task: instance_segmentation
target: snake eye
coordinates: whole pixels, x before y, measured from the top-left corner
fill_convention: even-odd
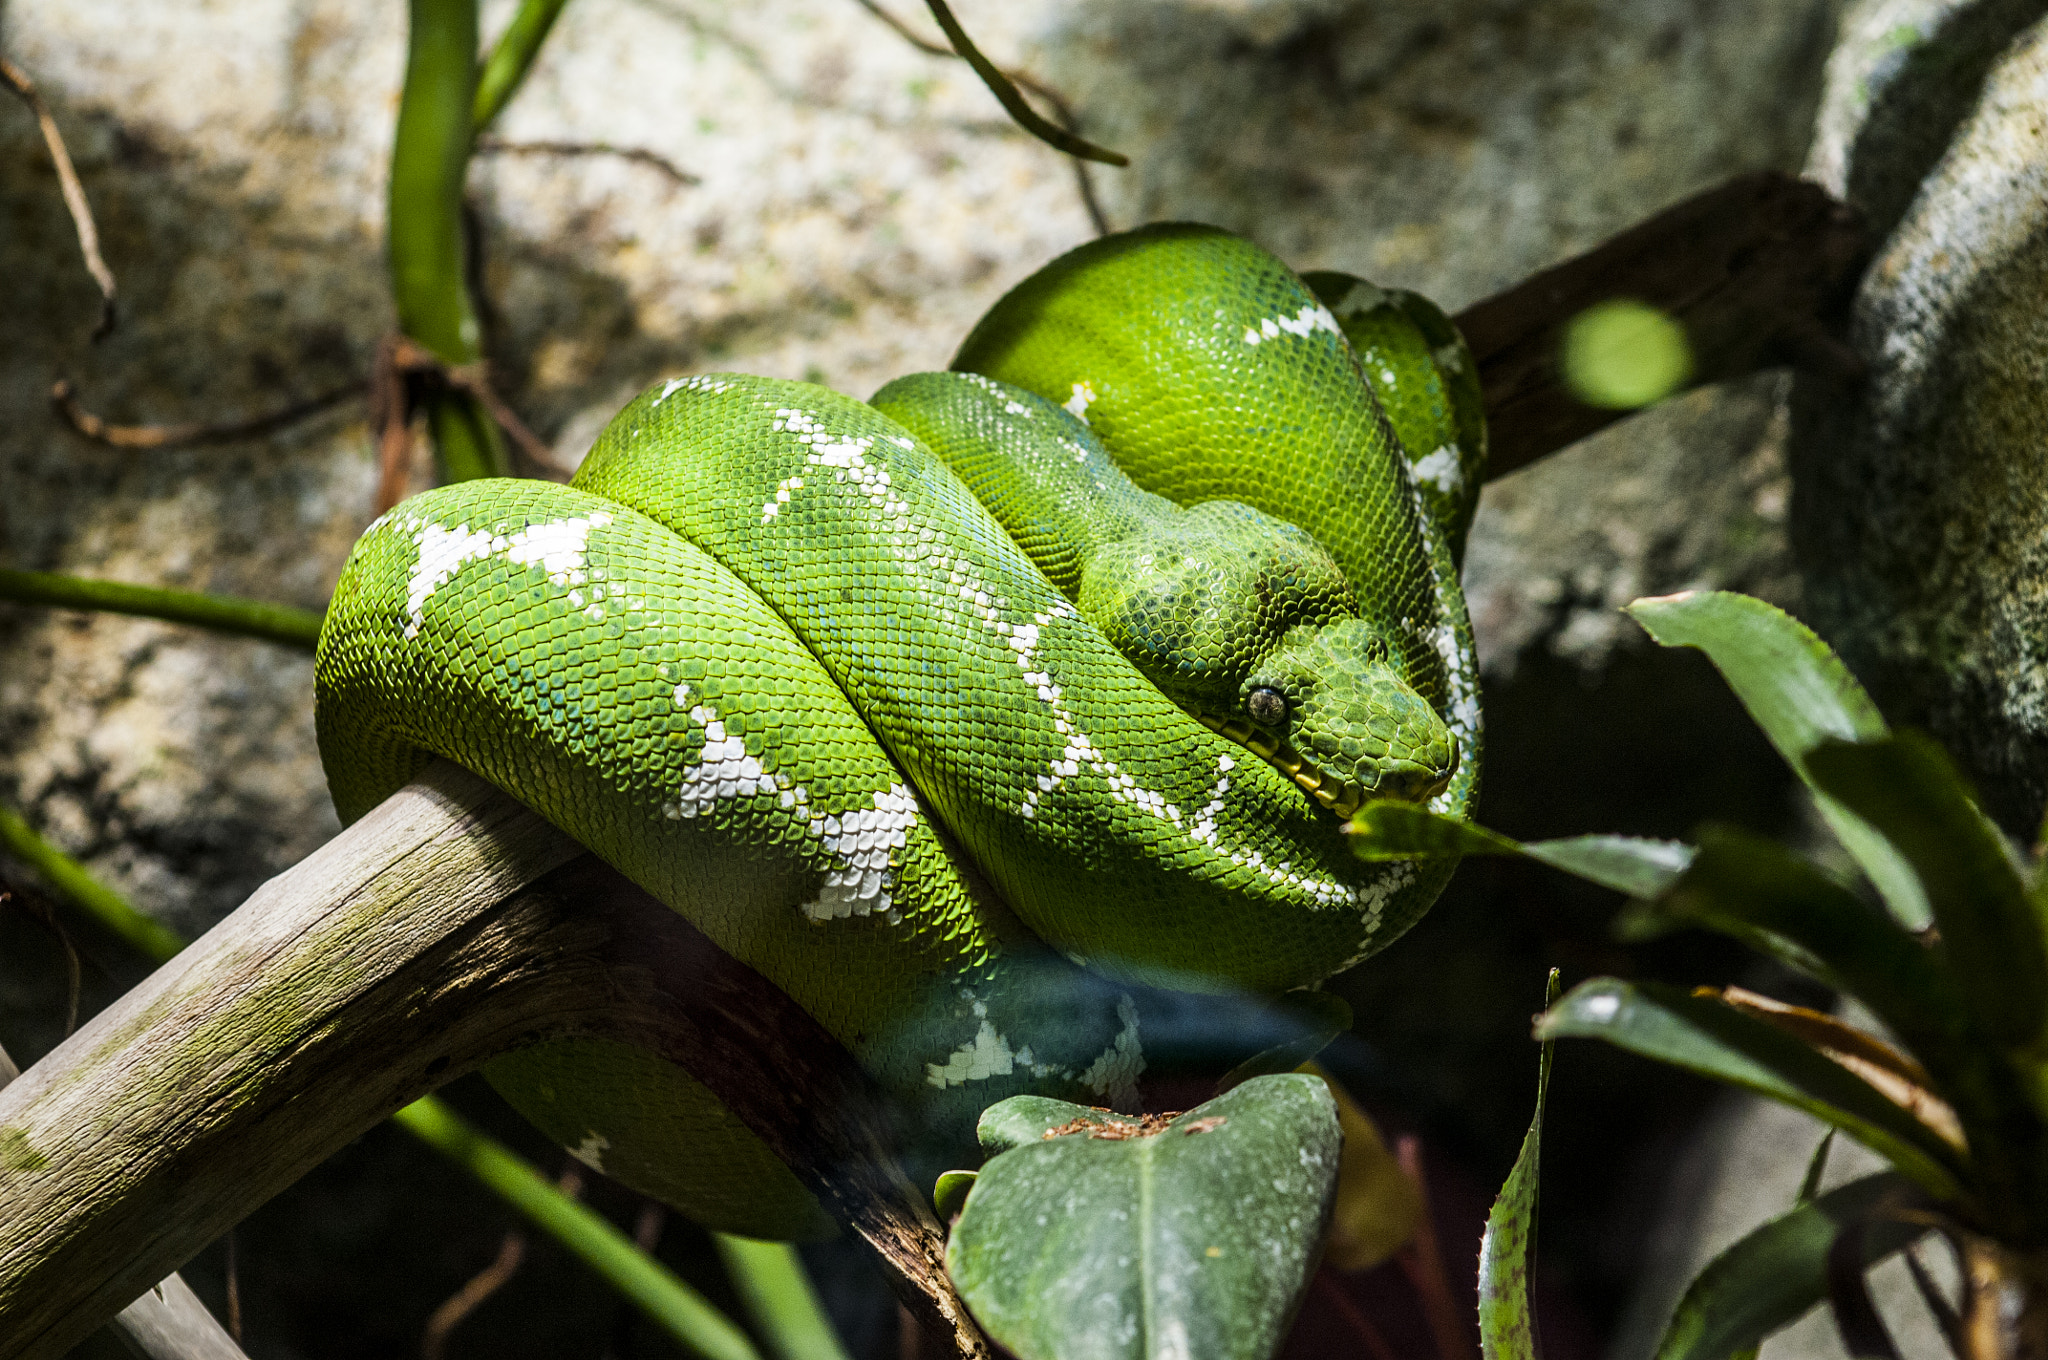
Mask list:
[[[1287,715],[1287,702],[1281,691],[1268,685],[1252,689],[1247,699],[1248,714],[1254,721],[1264,726],[1275,727],[1283,723]]]

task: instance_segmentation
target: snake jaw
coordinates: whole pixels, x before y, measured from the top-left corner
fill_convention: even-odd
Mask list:
[[[1447,787],[1455,770],[1455,753],[1452,767],[1426,787],[1411,779],[1398,781],[1392,774],[1372,787],[1341,779],[1315,766],[1279,737],[1238,717],[1220,717],[1191,708],[1187,710],[1205,727],[1254,751],[1291,779],[1318,804],[1348,821],[1368,799],[1379,797],[1395,798],[1418,803],[1425,802]]]

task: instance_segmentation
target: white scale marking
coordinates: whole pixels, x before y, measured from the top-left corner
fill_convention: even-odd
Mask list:
[[[414,534],[416,557],[409,577],[405,639],[416,638],[423,624],[423,610],[428,599],[467,565],[496,554],[517,565],[540,566],[552,585],[569,588],[569,601],[596,619],[604,618],[603,604],[595,598],[587,602],[577,588],[590,583],[586,554],[590,532],[613,523],[610,513],[600,512],[532,525],[507,534],[503,523],[492,530],[472,530],[466,521],[452,529],[409,514],[394,521]],[[623,586],[595,587],[591,595],[623,596]],[[389,516],[370,527],[373,531],[392,521]]]
[[[1445,445],[1411,464],[1411,472],[1416,480],[1432,487],[1444,494],[1455,494],[1463,488],[1464,482],[1458,452],[1454,446]]]
[[[1277,338],[1284,333],[1304,339],[1319,329],[1341,337],[1342,331],[1334,317],[1327,308],[1319,305],[1304,306],[1292,317],[1285,316],[1263,319],[1254,327],[1247,328],[1243,336],[1245,344],[1254,345]]]

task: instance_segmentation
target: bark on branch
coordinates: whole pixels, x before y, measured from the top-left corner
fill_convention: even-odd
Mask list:
[[[1659,307],[1683,325],[1694,357],[1693,386],[1726,380],[1788,364],[1837,378],[1858,377],[1861,363],[1835,336],[1869,253],[1859,216],[1815,184],[1769,172],[1741,176],[1664,211],[1581,256],[1570,259],[1464,311],[1454,318],[1478,360],[1491,435],[1487,477],[1503,476],[1633,413],[1584,405],[1568,390],[1558,366],[1563,330],[1573,318],[1603,300],[1632,299]]]
[[[729,1104],[890,1267],[908,1304],[968,1356],[985,1352],[943,1272],[940,1227],[891,1159],[874,1094],[852,1059],[795,1003],[530,811],[468,773],[441,764],[296,867],[265,885],[237,912],[0,1092],[0,1133],[0,1357],[55,1357],[285,1186],[390,1112],[504,1051],[543,1039],[582,1034],[618,1039],[680,1062]]]

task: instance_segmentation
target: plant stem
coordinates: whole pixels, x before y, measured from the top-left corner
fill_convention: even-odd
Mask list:
[[[401,330],[451,368],[473,365],[482,359],[480,330],[466,283],[462,196],[472,138],[472,111],[478,84],[476,0],[411,0],[408,59],[391,164],[387,231],[393,292]],[[496,429],[471,397],[443,391],[432,396],[430,425],[443,478],[450,481],[508,474],[509,465]]]
[[[322,620],[321,613],[264,602],[58,574],[0,569],[0,599],[18,603],[112,612],[190,624],[217,631],[262,639],[310,651],[315,647]]]
[[[427,1096],[395,1113],[393,1122],[457,1164],[569,1250],[686,1349],[709,1360],[762,1360],[740,1329],[607,1220],[565,1194],[528,1162],[476,1129],[437,1097]],[[43,839],[13,810],[0,805],[0,846],[36,871],[56,893],[156,963],[166,962],[188,943],[91,876],[82,865]],[[740,1292],[751,1300],[754,1286],[741,1279]]]
[[[744,1333],[701,1296],[636,1247],[624,1233],[590,1208],[566,1196],[529,1164],[467,1124],[436,1098],[426,1097],[396,1112],[393,1121],[456,1163],[588,1263],[660,1325],[678,1343],[707,1360],[762,1360]]]
[[[177,953],[186,943],[174,931],[136,910],[117,894],[98,882],[76,861],[39,836],[16,811],[0,805],[0,846],[35,871],[62,897],[154,962],[160,963]]]
[[[471,117],[473,137],[482,135],[520,86],[567,0],[522,0],[519,10],[494,45],[480,72]]]
[[[794,1245],[714,1232],[713,1241],[746,1308],[775,1360],[849,1360],[844,1349],[818,1302]]]

